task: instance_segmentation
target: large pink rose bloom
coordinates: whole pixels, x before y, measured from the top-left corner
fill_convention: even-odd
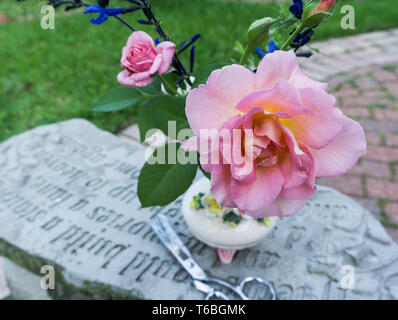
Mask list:
[[[125,70],[119,73],[117,77],[120,84],[127,86],[136,86],[141,87],[149,85],[153,80],[152,76],[156,73],[160,75],[168,71],[174,55],[175,48],[175,44],[169,41],[161,42],[156,48],[153,40],[149,35],[142,31],[137,31],[132,33],[122,51],[121,65]]]
[[[230,65],[213,72],[206,83],[191,91],[187,97],[186,112],[191,127],[199,139],[185,143],[185,148],[199,150],[202,167],[211,174],[211,191],[218,202],[227,207],[237,207],[242,211],[255,217],[293,215],[302,209],[308,198],[316,191],[315,178],[327,176],[331,177],[343,174],[354,165],[366,149],[364,132],[358,123],[344,116],[335,105],[336,99],[326,92],[327,84],[314,81],[304,75],[298,65],[294,52],[276,51],[262,59],[255,74],[241,65]],[[237,136],[231,133],[232,139],[228,141],[220,138],[225,136],[225,130],[232,132],[242,132]],[[202,133],[206,130],[215,130],[218,134],[210,138]],[[215,163],[210,159],[216,153],[223,159]],[[210,144],[210,148],[203,148],[203,138]]]

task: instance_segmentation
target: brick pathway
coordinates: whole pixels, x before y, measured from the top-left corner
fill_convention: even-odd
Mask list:
[[[332,77],[330,81],[330,91],[338,98],[338,104],[345,114],[359,121],[365,130],[368,147],[366,155],[362,157],[357,165],[344,176],[326,180],[322,179],[318,182],[335,188],[355,198],[365,207],[377,216],[386,226],[393,225],[398,226],[398,107],[398,55],[397,62],[375,66],[363,67],[349,73]],[[398,229],[387,227],[388,232],[398,241]]]
[[[398,28],[393,30],[367,33],[343,38],[338,38],[323,42],[313,43],[311,46],[320,50],[320,54],[316,54],[310,59],[301,59],[301,66],[307,75],[314,79],[321,80],[327,80],[333,77],[333,84],[340,82],[344,82],[346,79],[344,75],[355,70],[363,69],[373,65],[382,65],[395,64],[398,60],[397,47],[398,49]],[[367,74],[366,70],[357,74]],[[334,77],[340,73],[342,77]]]
[[[359,121],[365,130],[368,147],[367,152],[353,169],[344,176],[331,179],[321,179],[319,183],[333,187],[353,197],[382,221],[391,236],[398,242],[398,91],[398,29],[389,31],[370,33],[314,44],[315,47],[321,50],[321,54],[316,55],[311,60],[302,60],[301,64],[305,73],[313,78],[329,82],[329,91],[337,97],[339,106],[345,114]]]

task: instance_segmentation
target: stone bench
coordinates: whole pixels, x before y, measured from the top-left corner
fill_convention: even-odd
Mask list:
[[[145,149],[127,143],[84,120],[77,119],[37,128],[0,143],[0,255],[23,268],[5,268],[11,288],[20,286],[17,280],[23,272],[31,272],[40,276],[31,278],[32,286],[55,298],[136,299],[203,299],[203,294],[195,290],[188,276],[159,241],[146,222],[162,212],[170,219],[200,265],[213,275],[235,280],[243,276],[252,275],[263,277],[273,283],[280,299],[398,299],[398,249],[377,220],[351,199],[329,188],[321,186],[302,211],[294,217],[283,219],[268,239],[252,249],[240,251],[229,266],[220,264],[215,251],[195,239],[186,228],[180,212],[181,199],[166,207],[141,208],[136,194],[137,178],[145,158]],[[42,267],[48,265],[55,268],[55,289],[43,290],[40,283]],[[343,290],[344,272],[351,268],[355,271],[355,288]],[[253,292],[255,298],[262,298],[261,293]]]

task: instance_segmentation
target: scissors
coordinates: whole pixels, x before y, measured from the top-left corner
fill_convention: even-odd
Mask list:
[[[241,280],[238,285],[234,285],[222,279],[208,276],[205,272],[194,260],[188,249],[176,233],[167,218],[163,214],[159,214],[155,220],[150,220],[149,224],[165,246],[168,248],[177,260],[189,274],[193,280],[193,284],[196,289],[206,294],[206,300],[214,299],[230,300],[227,294],[212,287],[207,283],[215,283],[232,291],[243,300],[251,300],[244,291],[245,286],[250,283],[256,283],[265,287],[271,293],[271,300],[276,300],[276,295],[274,287],[268,282],[261,278],[249,276]]]

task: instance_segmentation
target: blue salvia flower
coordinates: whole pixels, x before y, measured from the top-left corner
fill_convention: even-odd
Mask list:
[[[273,53],[277,48],[275,42],[271,40],[268,47],[268,53]]]
[[[314,33],[313,29],[308,29],[303,32],[297,35],[293,41],[291,45],[291,47],[295,48],[296,50],[308,43],[311,39],[314,34]]]
[[[263,58],[267,55],[259,48],[256,48],[256,52],[258,53],[261,58]]]
[[[123,13],[123,10],[120,8],[109,9],[96,5],[90,5],[84,10],[84,14],[93,13],[98,13],[99,15],[96,19],[91,19],[91,23],[97,25],[101,24],[107,20],[109,16],[115,16]]]
[[[190,53],[190,72],[192,73],[194,69],[195,55],[195,48],[194,44],[191,48]]]
[[[264,53],[260,48],[256,48],[256,51],[262,59],[264,56],[265,58],[266,54],[272,53],[276,50],[278,49],[274,41],[271,40],[268,46],[268,50],[267,53]]]
[[[201,37],[201,34],[195,34],[190,40],[189,42],[193,43],[194,42]]]
[[[183,41],[180,46],[179,51],[178,49],[178,54],[180,54],[184,51],[190,46],[196,42],[201,36],[201,34],[196,34],[187,42]]]
[[[158,39],[160,38],[156,38],[155,40],[155,44],[158,45],[162,42]]]
[[[297,19],[301,19],[302,18],[303,10],[303,4],[302,0],[293,0],[293,6],[292,4],[289,8],[289,10]]]

